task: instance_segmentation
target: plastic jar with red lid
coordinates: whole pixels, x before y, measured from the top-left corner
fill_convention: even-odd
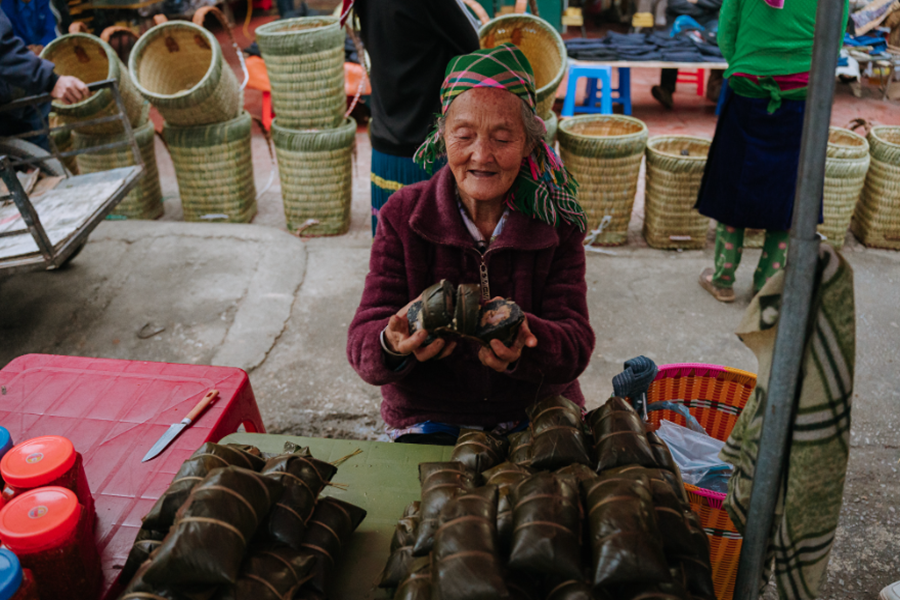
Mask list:
[[[0,461],[0,473],[5,481],[1,499],[6,502],[27,491],[45,486],[57,486],[69,489],[77,495],[79,503],[85,508],[93,526],[94,512],[94,503],[84,470],[80,453],[76,452],[71,441],[61,436],[42,436],[19,443],[6,453]]]
[[[73,491],[60,487],[44,487],[24,493],[12,499],[0,512],[0,541],[17,556],[22,567],[31,571],[36,582],[40,600],[95,600],[99,597],[102,581],[101,562],[95,543],[91,524],[84,509]]]
[[[0,600],[39,600],[36,584],[30,570],[23,569],[16,555],[6,548],[1,548],[0,553]]]

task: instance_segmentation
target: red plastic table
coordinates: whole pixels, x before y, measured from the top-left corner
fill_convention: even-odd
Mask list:
[[[236,431],[242,424],[247,432],[265,432],[246,372],[236,368],[31,354],[16,358],[0,371],[0,425],[9,429],[14,443],[42,435],[61,435],[70,439],[83,456],[85,469],[95,501],[97,514],[96,538],[104,572],[104,598],[113,598],[119,592],[116,582],[143,517],[166,489],[183,461],[205,441],[216,441]],[[143,464],[140,459],[169,426],[180,421],[210,388],[219,390],[219,398],[158,457]]]

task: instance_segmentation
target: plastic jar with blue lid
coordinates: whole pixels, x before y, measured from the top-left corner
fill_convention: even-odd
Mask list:
[[[7,548],[1,548],[0,553],[0,600],[38,600],[37,587],[30,571],[22,568],[17,556]]]
[[[14,446],[13,441],[10,432],[4,427],[0,426],[0,459]]]

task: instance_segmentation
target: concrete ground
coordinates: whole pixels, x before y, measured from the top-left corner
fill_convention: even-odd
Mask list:
[[[251,225],[184,223],[171,161],[160,143],[157,150],[167,212],[159,222],[111,221],[101,224],[80,256],[60,272],[28,273],[0,280],[0,367],[23,353],[35,352],[237,366],[247,370],[269,432],[364,439],[383,439],[379,390],[360,381],[345,359],[346,330],[361,296],[371,242],[368,182],[370,147],[362,130],[357,138],[351,230],[335,238],[299,239],[286,233],[277,176],[259,200],[259,214]],[[900,577],[900,441],[900,312],[896,298],[900,277],[900,253],[865,249],[849,235],[845,254],[855,270],[858,348],[850,460],[843,512],[823,598],[874,599],[881,588]],[[670,252],[648,249],[640,234],[644,193],[639,189],[627,246],[614,249],[615,255],[589,255],[587,274],[591,320],[598,337],[594,358],[581,379],[590,407],[600,404],[612,391],[611,380],[628,358],[644,353],[658,363],[709,362],[756,371],[756,359],[732,333],[750,300],[750,277],[759,251],[747,250],[737,286],[738,301],[730,305],[717,303],[695,283],[701,269],[712,264],[711,246],[702,251]],[[650,97],[649,88],[658,78],[657,71],[635,70],[634,114],[648,123],[650,134],[677,133],[711,137],[715,122],[711,103],[682,89],[677,95],[675,111],[661,111]],[[888,124],[900,124],[898,103],[880,101],[869,88],[861,101],[839,86],[833,123],[840,126],[857,115]],[[273,172],[264,139],[257,132],[252,140],[258,191],[262,191]],[[258,99],[248,90],[248,108],[258,114]]]

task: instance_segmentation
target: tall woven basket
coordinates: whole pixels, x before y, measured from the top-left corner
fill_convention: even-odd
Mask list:
[[[544,138],[548,145],[554,147],[556,140],[558,128],[558,116],[551,110],[548,114],[542,117],[546,127],[546,133]]]
[[[108,79],[115,80],[131,125],[137,128],[145,101],[138,92],[127,70],[111,47],[99,38],[89,34],[75,33],[61,36],[46,46],[41,53],[41,57],[53,63],[55,74],[74,76],[88,84]],[[85,100],[72,104],[53,101],[52,106],[60,124],[69,124],[117,114],[118,110],[111,90],[104,89],[93,93]],[[93,135],[122,133],[123,129],[120,120],[79,127],[80,132]]]
[[[209,31],[192,23],[184,21],[171,21],[155,26],[138,39],[129,56],[129,68],[139,92],[156,107],[169,126],[192,127],[228,121],[239,117],[243,106],[242,94],[236,77],[225,61],[219,43]]]
[[[319,236],[344,234],[349,228],[352,187],[352,154],[355,141],[356,121],[349,116],[339,128],[324,130],[294,130],[280,126],[280,116],[272,123],[272,138],[276,149],[285,215],[288,229],[294,232],[302,229],[303,235]],[[311,226],[304,226],[310,218],[319,222]]]
[[[638,119],[617,115],[581,115],[560,121],[558,136],[561,158],[580,185],[577,199],[586,212],[589,230],[601,229],[594,242],[600,245],[620,245],[627,241],[627,231],[635,197],[641,163],[647,143],[648,133],[646,125]]]
[[[651,247],[669,249],[701,249],[705,246],[707,232],[709,228],[709,219],[699,214],[695,207],[711,141],[706,139],[686,136],[658,136],[649,139],[646,152],[646,178],[644,236]]]
[[[244,110],[237,118],[223,123],[194,127],[176,127],[166,124],[163,133],[173,160],[181,198],[185,221],[212,220],[226,220],[232,222],[249,222],[257,212],[256,194],[251,153],[251,132],[252,118]]]
[[[137,184],[114,210],[113,214],[133,219],[155,219],[161,216],[164,211],[160,181],[157,165],[154,141],[155,133],[153,122],[147,121],[133,131],[143,162],[144,170]],[[95,152],[79,154],[76,159],[80,173],[91,173],[116,168],[135,165],[134,156],[130,145]],[[128,140],[124,133],[113,136],[97,136],[83,135],[77,132],[73,133],[73,147],[79,150]]]
[[[256,38],[269,75],[273,107],[282,127],[293,129],[310,129],[333,128],[341,125],[346,107],[343,64],[344,58],[344,33],[336,17],[307,17],[274,21],[256,29]]]
[[[527,14],[510,14],[493,19],[480,28],[479,35],[481,48],[492,48],[504,43],[512,43],[520,49],[531,64],[535,78],[537,106],[537,115],[544,115],[551,111],[555,98],[556,92],[567,69],[567,53],[561,37],[551,25],[541,18]]]
[[[878,248],[900,249],[900,126],[880,126],[872,128],[867,137],[870,147],[871,161],[860,200],[856,207],[850,229],[865,245]]]
[[[674,364],[660,366],[657,376],[648,391],[648,403],[667,401],[683,404],[711,436],[722,441],[727,439],[756,385],[756,375],[730,367],[702,364]],[[698,514],[709,539],[713,582],[717,600],[729,600],[733,598],[735,581],[742,544],[742,538],[723,506],[725,494],[685,484],[692,510]],[[654,410],[649,413],[650,426],[655,430],[663,419],[685,426],[685,418],[671,410]]]
[[[856,206],[863,188],[870,162],[869,145],[865,138],[846,129],[830,127],[823,194],[824,198],[824,222],[818,226],[818,230],[834,248],[842,248]]]

